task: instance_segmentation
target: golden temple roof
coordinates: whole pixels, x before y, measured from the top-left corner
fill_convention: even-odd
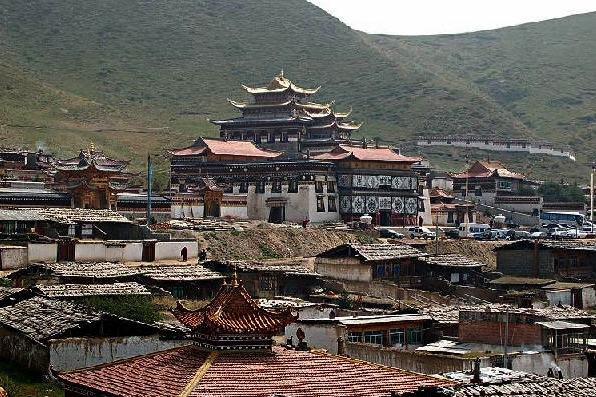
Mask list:
[[[296,85],[290,80],[285,77],[282,71],[271,80],[267,86],[261,87],[250,87],[243,84],[242,87],[244,89],[248,92],[252,94],[259,94],[268,93],[283,92],[289,90],[299,94],[310,95],[315,94],[321,87],[310,89],[302,88]]]

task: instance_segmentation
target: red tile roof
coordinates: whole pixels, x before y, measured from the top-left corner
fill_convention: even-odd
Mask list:
[[[231,334],[259,334],[266,335],[273,334],[296,319],[289,310],[274,312],[263,309],[253,300],[243,286],[235,282],[231,285],[225,283],[220,289],[213,300],[206,306],[200,309],[192,311],[187,309],[179,302],[173,313],[180,322],[194,331],[198,331],[209,334],[213,332]]]
[[[207,150],[214,155],[222,155],[259,158],[276,158],[283,154],[282,152],[260,148],[250,141],[239,141],[215,139],[200,138],[198,144],[185,148],[172,151],[172,155],[177,156],[199,155],[204,154]]]
[[[450,175],[454,178],[486,178],[494,176],[516,179],[525,179],[524,175],[510,171],[501,163],[497,161],[476,161],[466,172]]]
[[[191,397],[218,397],[270,397],[276,394],[292,397],[335,397],[339,396],[354,397],[388,397],[392,391],[400,394],[416,390],[421,386],[453,386],[453,382],[433,377],[344,357],[318,353],[294,351],[276,347],[269,353],[208,353],[192,345],[83,370],[58,374],[58,378],[69,388],[91,391],[90,395],[104,395],[128,397],[150,396],[155,397],[177,396],[192,382]]]
[[[374,147],[370,148],[363,148],[358,146],[340,145],[330,152],[314,156],[313,157],[314,159],[323,160],[340,160],[348,158],[352,156],[358,160],[365,161],[377,161],[400,162],[414,163],[421,160],[420,158],[410,157],[400,155],[390,148],[378,148]]]

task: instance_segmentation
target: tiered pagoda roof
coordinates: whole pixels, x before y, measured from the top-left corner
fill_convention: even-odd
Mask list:
[[[258,87],[251,87],[244,85],[241,86],[249,93],[254,95],[274,93],[288,92],[299,95],[308,96],[316,93],[321,88],[320,86],[316,88],[312,89],[301,88],[285,77],[282,70],[279,74],[274,77],[266,86]]]
[[[81,150],[78,156],[68,159],[62,160],[58,160],[55,165],[55,171],[83,171],[89,169],[94,169],[101,172],[114,173],[121,173],[128,165],[130,161],[124,160],[118,160],[107,157],[102,151],[97,151],[93,145],[87,150]]]
[[[260,307],[250,296],[244,287],[234,278],[231,284],[224,283],[212,301],[206,306],[197,310],[188,310],[179,302],[173,312],[176,318],[184,325],[192,330],[195,334],[208,335],[222,334],[231,335],[256,335],[271,336],[296,319],[289,310],[278,312],[271,312]]]
[[[326,136],[333,138],[342,138],[349,137],[352,132],[359,129],[361,124],[344,121],[351,113],[351,109],[347,112],[334,111],[334,102],[321,104],[309,101],[308,97],[318,92],[320,87],[312,89],[301,88],[285,77],[282,72],[276,76],[265,86],[254,88],[242,86],[254,98],[249,102],[244,102],[228,99],[230,104],[242,112],[242,117],[222,120],[212,120],[211,122],[221,127],[223,131],[227,129],[241,129],[245,127],[250,128],[262,126],[264,127],[281,126],[299,128],[304,128],[307,132],[311,130],[320,136],[323,130],[328,130]],[[302,138],[309,138],[307,134]]]

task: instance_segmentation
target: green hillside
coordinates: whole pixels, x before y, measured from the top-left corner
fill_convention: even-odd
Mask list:
[[[139,168],[146,152],[185,145],[197,136],[217,133],[207,118],[231,117],[236,114],[225,98],[245,99],[239,84],[263,84],[282,68],[287,76],[305,86],[323,85],[316,101],[336,100],[338,110],[354,107],[353,119],[364,121],[363,134],[401,144],[422,133],[477,133],[546,138],[576,145],[578,137],[584,140],[576,148],[585,151],[594,145],[578,123],[589,123],[596,107],[588,98],[594,74],[576,83],[587,90],[574,92],[571,85],[547,100],[556,105],[539,107],[532,91],[526,88],[526,96],[510,105],[511,93],[499,97],[488,79],[499,79],[517,60],[500,56],[506,38],[492,40],[490,54],[472,39],[445,36],[434,38],[409,38],[363,35],[304,0],[192,0],[104,1],[45,0],[30,1],[0,0],[0,88],[10,94],[0,96],[0,142],[41,143],[58,152],[73,151],[93,141],[114,155],[133,158]],[[596,17],[588,15],[578,23],[585,28],[573,50],[576,59],[584,56],[596,33],[589,31]],[[573,56],[549,59],[545,48],[543,62],[555,70],[564,62],[573,63]],[[531,73],[531,58],[518,75]],[[567,135],[565,139],[557,137],[559,127]],[[574,76],[574,69],[568,68],[565,75]],[[540,66],[541,76],[551,72]],[[511,80],[513,92],[520,82]],[[575,104],[581,95],[582,106]]]

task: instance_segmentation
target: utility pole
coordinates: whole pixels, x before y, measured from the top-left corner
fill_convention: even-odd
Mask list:
[[[596,162],[593,162],[591,171],[590,180],[590,215],[591,229],[591,233],[594,233],[594,175],[596,171]]]
[[[509,307],[506,308],[505,327],[505,333],[504,354],[504,368],[508,368],[508,346],[509,326]]]
[[[152,204],[151,200],[152,194],[152,188],[153,170],[152,165],[151,154],[148,154],[147,159],[147,197],[146,218],[146,222],[147,226],[151,226],[152,208]]]

